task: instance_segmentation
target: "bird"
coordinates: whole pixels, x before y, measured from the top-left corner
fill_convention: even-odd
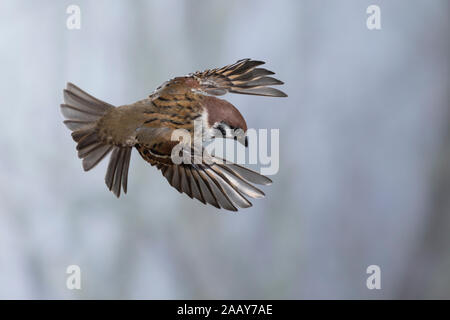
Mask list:
[[[184,130],[194,139],[194,121],[199,122],[203,127],[201,134],[202,141],[212,141],[216,136],[217,131],[224,134],[223,138],[237,138],[228,134],[232,130],[239,130],[245,134],[247,127],[246,121],[238,109],[229,102],[217,97],[229,93],[274,97],[287,97],[286,93],[269,86],[285,84],[271,76],[276,73],[261,67],[265,62],[247,58],[223,67],[194,72],[184,76],[174,78],[163,83],[146,98],[133,103],[116,107],[91,95],[69,82],[63,91],[64,103],[60,105],[65,125],[70,129],[73,140],[77,143],[76,149],[84,170],[89,171],[110,153],[105,182],[109,190],[119,198],[122,190],[126,195],[131,152],[134,147],[145,161],[156,167],[175,189],[205,204],[231,211],[253,206],[248,198],[261,199],[266,195],[254,185],[269,185],[273,182],[267,177],[236,163],[224,161],[218,157],[208,154],[202,146],[193,147],[186,142],[190,139],[173,141],[172,134],[177,130]],[[178,145],[189,147],[180,151],[189,158],[193,155],[192,150],[201,149],[206,157],[196,161],[175,163],[170,155]],[[247,146],[247,138],[237,140]]]

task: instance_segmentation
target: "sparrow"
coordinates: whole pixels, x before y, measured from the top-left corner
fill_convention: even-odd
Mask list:
[[[224,134],[222,138],[237,138],[228,132],[239,130],[245,134],[247,127],[246,121],[237,108],[227,101],[216,97],[229,93],[277,97],[287,97],[286,93],[268,86],[284,84],[283,82],[272,77],[273,72],[261,67],[265,62],[248,59],[242,59],[233,64],[219,68],[200,71],[166,81],[145,99],[130,104],[117,107],[96,98],[69,82],[64,90],[64,103],[60,105],[65,125],[72,131],[71,136],[77,144],[76,148],[84,170],[89,171],[111,152],[104,183],[119,198],[122,189],[126,194],[131,151],[135,147],[143,159],[160,170],[171,186],[179,191],[206,204],[232,211],[237,211],[237,207],[243,208],[252,207],[251,202],[246,198],[262,198],[266,195],[253,184],[266,185],[273,183],[270,179],[252,170],[209,154],[200,146],[207,157],[196,161],[177,163],[173,161],[172,150],[179,144],[189,144],[183,139],[173,140],[172,135],[175,130],[182,129],[194,139],[194,121],[202,124],[201,141],[212,141],[217,135],[217,131]],[[189,149],[182,149],[181,153],[187,153],[188,157],[192,155],[189,150],[197,149],[193,147]],[[247,140],[238,139],[247,146]]]

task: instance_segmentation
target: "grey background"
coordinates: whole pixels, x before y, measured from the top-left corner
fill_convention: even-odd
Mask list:
[[[2,1],[0,5],[0,149],[0,298],[276,298],[450,298],[450,199],[449,1],[437,1],[199,1]],[[264,189],[268,198],[254,202],[254,207],[234,215],[194,201],[172,189],[158,172],[133,152],[129,178],[129,194],[117,200],[103,185],[107,161],[85,174],[59,111],[63,88],[68,80],[107,102],[119,105],[142,99],[166,79],[198,70],[222,66],[246,57],[265,60],[285,84],[289,99],[280,99],[235,95],[225,97],[239,108],[252,128],[280,128],[280,170],[271,186]],[[82,274],[82,291],[70,291],[65,287],[67,265],[79,264]],[[382,31],[368,31],[366,9],[371,3],[381,6]],[[66,7],[72,3],[81,7],[81,30],[66,29]],[[381,266],[381,290],[366,289],[366,267],[373,264]]]

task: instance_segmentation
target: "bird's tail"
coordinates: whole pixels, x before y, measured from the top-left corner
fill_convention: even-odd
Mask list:
[[[64,123],[72,132],[72,138],[77,144],[78,157],[82,159],[83,170],[88,171],[94,167],[106,156],[112,151],[112,155],[109,163],[105,181],[108,187],[116,196],[120,197],[121,184],[125,193],[127,190],[127,180],[128,170],[131,152],[131,147],[120,147],[109,144],[99,138],[97,127],[97,122],[114,106],[95,98],[71,83],[68,83],[64,93],[64,104],[61,104],[61,112],[65,118]]]

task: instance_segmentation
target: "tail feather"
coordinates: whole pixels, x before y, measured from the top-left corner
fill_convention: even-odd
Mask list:
[[[77,146],[76,149],[80,151],[81,150],[85,149],[90,146],[94,144],[98,144],[99,143],[99,139],[96,131],[94,130],[93,130],[88,134],[86,135],[79,141]]]
[[[72,132],[72,138],[77,144],[78,157],[82,159],[83,170],[87,171],[91,170],[95,166],[112,151],[113,153],[109,163],[105,181],[109,189],[118,197],[120,197],[121,186],[126,194],[127,190],[127,178],[131,152],[131,148],[114,146],[103,142],[98,135],[96,124],[99,119],[114,106],[95,98],[71,83],[68,83],[64,93],[64,104],[61,104],[61,111],[65,119],[64,123]]]
[[[80,96],[79,96],[72,92],[65,89],[64,92],[64,99],[67,105],[71,106],[77,109],[82,112],[99,116],[102,116],[110,107],[108,106],[90,102],[89,100],[86,100]]]
[[[79,150],[78,151],[78,157],[82,159],[84,158],[90,153],[94,151],[99,148],[104,146],[104,144],[100,143],[95,143]]]
[[[106,111],[110,108],[113,108],[114,106],[98,99],[92,96],[78,87],[71,83],[67,83],[67,91],[89,102],[97,107],[96,109]]]
[[[83,160],[83,170],[88,171],[94,167],[111,151],[112,147],[113,146],[107,145],[101,145],[97,148],[95,148],[88,153],[86,155]]]
[[[132,147],[114,147],[109,163],[107,171],[105,178],[105,182],[109,190],[111,190],[118,198],[120,195],[121,185],[125,194],[127,191],[127,181],[128,171]]]
[[[68,119],[76,119],[88,122],[96,121],[101,114],[96,114],[85,110],[81,110],[71,105],[63,104],[61,107],[62,114]]]
[[[77,130],[72,132],[72,137],[75,142],[81,142],[79,141],[91,132],[92,132],[92,126],[88,126],[88,127],[83,129]]]
[[[64,120],[64,124],[71,130],[74,131],[88,127],[88,126],[93,123],[91,121],[75,120]]]

